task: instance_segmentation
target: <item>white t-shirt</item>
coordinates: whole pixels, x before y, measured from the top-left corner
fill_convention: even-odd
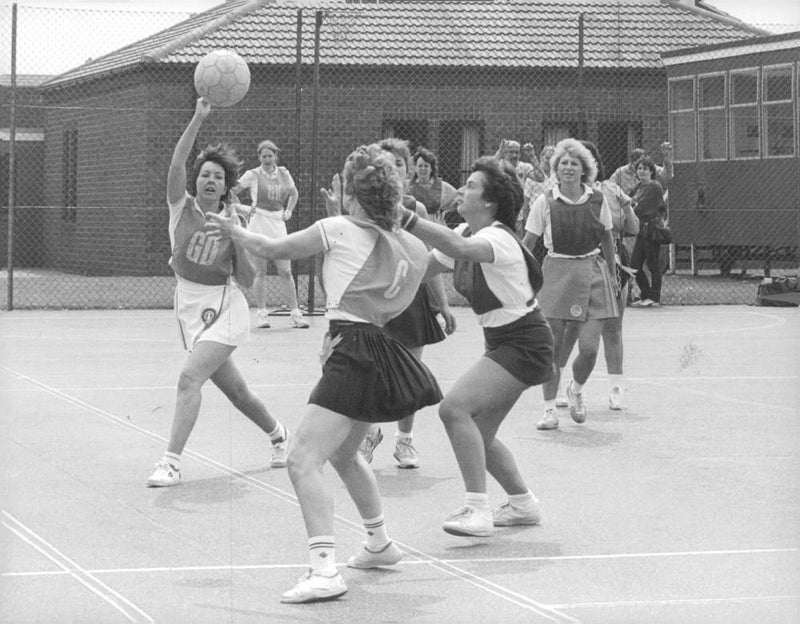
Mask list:
[[[483,327],[496,327],[508,324],[526,315],[535,308],[534,294],[529,282],[527,268],[519,242],[502,228],[486,226],[471,236],[488,241],[492,247],[494,258],[493,262],[480,263],[488,286],[502,304],[501,308],[477,315],[478,322]],[[455,260],[435,248],[433,257],[444,266],[454,269]],[[459,234],[463,232],[468,224],[460,224],[453,230]]]

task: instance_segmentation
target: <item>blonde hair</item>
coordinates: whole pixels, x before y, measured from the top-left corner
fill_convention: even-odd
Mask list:
[[[597,164],[595,158],[587,148],[579,141],[573,138],[567,138],[562,140],[555,146],[555,150],[550,161],[551,170],[557,174],[559,161],[566,156],[570,156],[581,161],[583,168],[583,172],[580,181],[589,184],[593,183],[597,176]]]

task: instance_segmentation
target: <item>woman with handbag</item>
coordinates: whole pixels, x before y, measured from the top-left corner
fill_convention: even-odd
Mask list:
[[[631,257],[631,268],[636,270],[636,281],[640,291],[640,299],[631,304],[634,307],[658,307],[660,303],[662,276],[660,264],[660,247],[666,239],[658,237],[664,228],[667,217],[667,210],[661,185],[655,180],[656,168],[654,162],[648,158],[642,158],[637,165],[637,175],[640,181],[632,199],[635,213],[640,221],[640,229],[636,239]],[[650,280],[643,270],[646,265],[650,273]]]

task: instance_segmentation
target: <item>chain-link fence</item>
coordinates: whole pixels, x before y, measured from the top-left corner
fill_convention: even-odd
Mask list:
[[[84,64],[57,67],[52,60],[67,57],[66,43],[39,37],[38,47],[10,46],[37,31],[59,32],[65,11],[27,8],[17,15],[14,37],[4,37],[18,69],[2,83],[0,186],[4,232],[0,306],[5,308],[164,307],[172,306],[168,212],[165,206],[166,174],[173,147],[194,111],[193,71],[198,60],[212,49],[235,49],[248,63],[252,78],[247,96],[234,107],[215,109],[202,127],[197,147],[222,140],[235,147],[246,169],[259,166],[255,147],[266,138],[280,146],[280,164],[290,170],[301,196],[288,230],[295,231],[324,216],[317,189],[327,184],[354,146],[392,136],[408,140],[412,151],[423,146],[437,155],[438,177],[456,188],[462,184],[475,157],[496,152],[503,138],[532,144],[534,154],[570,135],[596,143],[608,174],[627,166],[634,148],[642,148],[673,173],[667,184],[675,244],[663,249],[663,304],[753,303],[758,281],[766,275],[797,272],[800,235],[799,78],[800,35],[771,35],[727,18],[675,2],[627,1],[460,3],[375,3],[331,2],[321,7],[239,0],[196,15],[160,14],[162,30],[127,45],[109,46]],[[308,308],[324,306],[314,261],[292,263],[299,298]],[[115,11],[79,11],[83,32],[108,30],[108,22],[132,19]],[[267,300],[272,307],[286,303],[272,265]],[[673,144],[672,163],[665,161],[660,146],[665,140]],[[449,288],[454,304],[464,302]]]

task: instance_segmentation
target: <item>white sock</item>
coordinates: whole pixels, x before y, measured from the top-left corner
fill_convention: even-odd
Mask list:
[[[544,403],[544,410],[545,412],[550,411],[554,411],[556,408],[555,401],[556,403],[555,399],[551,399],[553,400],[545,400]]]
[[[572,386],[572,391],[575,393],[581,393],[583,388],[583,384],[577,382],[573,379],[571,382]]]
[[[334,536],[329,536],[321,535],[312,537],[308,539],[308,547],[310,564],[313,571],[322,571],[327,572],[336,571],[335,552]]]
[[[273,444],[274,443],[285,441],[286,433],[285,427],[282,424],[278,423],[276,427],[273,431],[269,432],[268,435]]]
[[[367,537],[366,544],[367,548],[373,551],[378,551],[389,543],[390,539],[388,537],[383,514],[369,519],[361,519],[365,528]]]
[[[398,439],[406,439],[410,442],[413,438],[413,432],[409,432],[407,433],[403,432],[398,429],[395,433],[395,437]]]
[[[562,383],[565,375],[566,367],[561,367],[560,369],[559,380],[556,396],[563,396],[564,394],[562,387]]]
[[[619,387],[620,389],[624,388],[624,374],[609,374],[608,376],[610,388]]]
[[[529,489],[526,493],[515,495],[508,495],[508,499],[512,506],[522,510],[531,510],[535,505],[535,498]]]
[[[163,460],[169,463],[174,468],[179,470],[181,461],[181,455],[167,451],[164,453]]]
[[[466,492],[465,497],[465,504],[476,508],[480,510],[489,510],[488,494],[484,493]]]

